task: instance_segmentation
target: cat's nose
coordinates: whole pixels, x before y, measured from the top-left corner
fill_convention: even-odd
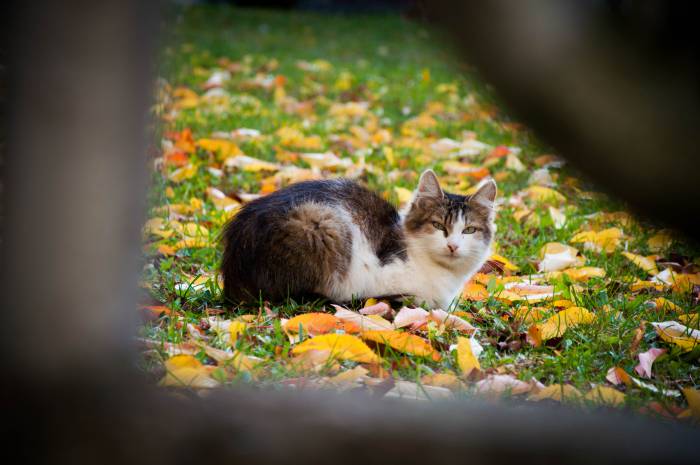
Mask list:
[[[447,246],[451,253],[453,253],[453,254],[458,250],[459,246],[455,244],[452,244],[448,243]]]

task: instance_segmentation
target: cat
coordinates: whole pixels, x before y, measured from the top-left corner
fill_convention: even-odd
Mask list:
[[[465,281],[480,269],[489,256],[494,232],[494,204],[497,188],[490,177],[482,181],[473,195],[464,196],[443,192],[435,172],[428,170],[423,172],[411,200],[401,212],[374,192],[349,179],[321,180],[300,182],[248,203],[227,225],[223,233],[224,251],[221,269],[223,275],[225,297],[231,304],[260,299],[274,302],[286,299],[319,296],[338,303],[378,296],[399,296],[413,298],[415,303],[446,309],[457,299]]]

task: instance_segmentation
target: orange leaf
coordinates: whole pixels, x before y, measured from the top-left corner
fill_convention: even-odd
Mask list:
[[[313,312],[315,313],[307,313],[295,316],[286,322],[284,329],[289,332],[296,333],[299,331],[300,326],[307,333],[311,335],[325,334],[334,330],[339,326],[340,322],[337,318],[332,315],[325,313]]]

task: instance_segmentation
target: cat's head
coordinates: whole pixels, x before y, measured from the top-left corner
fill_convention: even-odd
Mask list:
[[[451,268],[460,268],[485,258],[489,252],[492,238],[495,231],[494,220],[494,202],[497,190],[496,183],[490,178],[482,181],[473,195],[463,196],[444,192],[440,187],[438,179],[432,170],[426,170],[421,176],[411,202],[405,210],[404,223],[406,236],[415,250],[425,254],[438,263]]]

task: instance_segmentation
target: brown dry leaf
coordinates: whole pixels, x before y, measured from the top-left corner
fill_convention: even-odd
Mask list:
[[[540,401],[548,399],[560,402],[569,401],[579,401],[582,397],[581,392],[571,385],[563,384],[554,384],[546,387],[540,391],[528,397],[528,400],[535,401]]]
[[[293,333],[298,333],[300,327],[308,334],[313,336],[328,333],[339,327],[340,320],[334,316],[326,313],[314,312],[297,315],[293,317],[284,324],[284,330]]]
[[[458,337],[457,352],[457,361],[460,371],[464,377],[468,376],[475,370],[480,370],[481,368],[479,362],[472,349],[470,338],[462,337]]]
[[[165,366],[167,373],[164,378],[160,381],[160,386],[172,386],[197,388],[197,389],[218,387],[220,383],[211,377],[212,372],[216,369],[216,367],[204,365],[191,355],[176,355],[165,361]]]
[[[622,255],[644,271],[652,275],[658,274],[658,270],[655,262],[653,259],[639,255],[627,252],[622,252]]]
[[[587,393],[584,397],[584,399],[597,405],[622,406],[625,402],[625,395],[615,389],[605,386],[596,386]]]
[[[379,363],[381,359],[365,344],[361,341],[358,337],[346,334],[328,334],[317,336],[306,340],[292,349],[292,354],[298,355],[311,350],[330,350],[330,357],[345,360],[349,360],[362,363]]]
[[[585,249],[601,253],[600,252],[612,253],[620,246],[623,235],[623,231],[618,228],[609,228],[598,232],[594,231],[584,231],[577,234],[569,241],[573,243],[583,243]]]
[[[428,341],[418,336],[407,333],[394,330],[381,330],[379,331],[363,331],[360,336],[364,339],[387,345],[396,350],[408,354],[426,357],[430,357],[437,362],[441,359],[440,354],[432,347]]]
[[[540,324],[535,324],[529,329],[528,334],[533,345],[538,346],[545,341],[557,337],[561,337],[568,328],[581,324],[587,324],[595,321],[595,315],[586,309],[581,307],[570,307],[559,312]]]
[[[635,368],[635,372],[640,376],[648,378],[652,378],[652,365],[655,360],[661,355],[667,352],[667,349],[653,348],[645,352],[638,354],[639,364]]]

